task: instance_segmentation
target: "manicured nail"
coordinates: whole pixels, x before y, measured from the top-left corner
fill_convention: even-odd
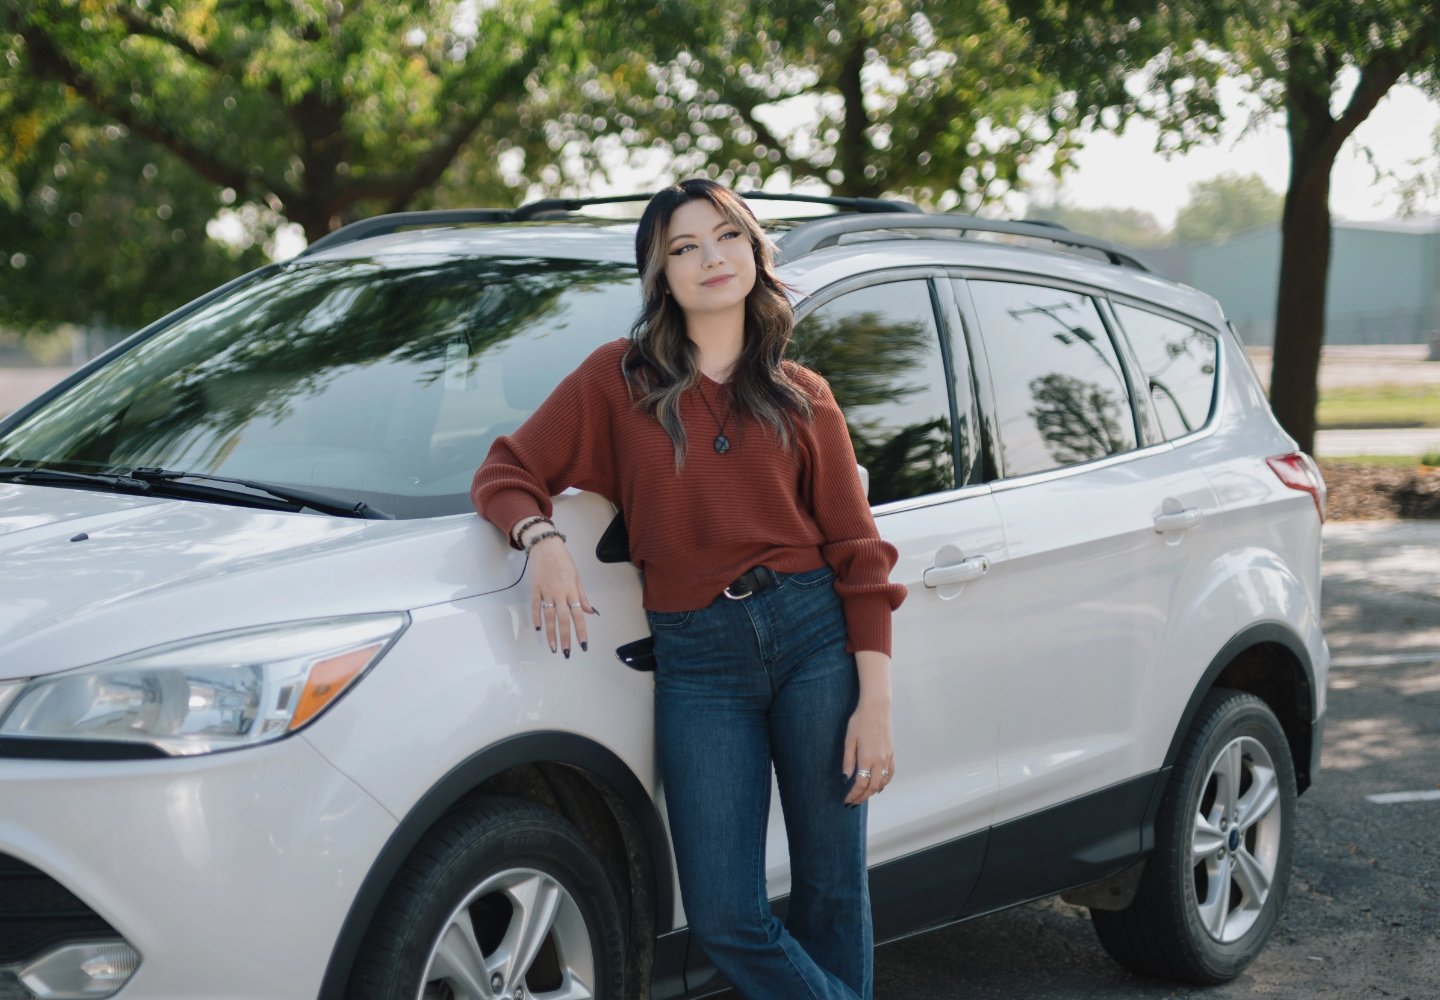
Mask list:
[[[588,652],[588,641],[582,640],[580,644],[582,651]]]
[[[557,652],[557,647],[554,643],[550,643],[550,648],[553,653]]]
[[[572,651],[568,647],[563,650],[563,654],[565,658],[569,659]]]
[[[535,626],[535,631],[540,632],[542,628],[542,626],[538,625]]]

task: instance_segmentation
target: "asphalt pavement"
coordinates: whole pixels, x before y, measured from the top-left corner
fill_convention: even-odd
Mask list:
[[[1324,626],[1334,654],[1322,767],[1315,784],[1299,801],[1297,838],[1288,904],[1271,944],[1243,974],[1228,985],[1199,989],[1134,976],[1107,958],[1094,935],[1086,911],[1054,899],[880,947],[876,957],[876,1000],[1089,1000],[1093,998],[1170,998],[1310,1000],[1315,997],[1438,1000],[1440,992],[1440,799],[1389,801],[1384,796],[1440,790],[1440,522],[1344,522],[1325,528]]]

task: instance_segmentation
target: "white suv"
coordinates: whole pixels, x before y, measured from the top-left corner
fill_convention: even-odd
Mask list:
[[[531,626],[524,559],[469,507],[473,468],[596,345],[624,334],[639,304],[631,223],[582,221],[568,202],[507,210],[387,216],[338,231],[295,260],[259,270],[153,324],[0,425],[0,997],[150,1000],[701,996],[723,986],[685,932],[652,747],[651,679],[610,654],[646,633],[636,569],[590,557],[615,512],[600,496],[575,492],[555,504],[600,615],[587,654],[554,657]],[[1214,299],[1151,274],[1121,249],[1056,228],[915,213],[902,205],[832,199],[849,212],[774,227],[799,317],[793,355],[825,374],[846,414],[881,532],[901,553],[892,577],[911,591],[894,622],[894,731],[903,776],[871,806],[869,852],[877,935],[881,941],[1059,892],[1090,907],[1104,948],[1135,970],[1201,983],[1234,977],[1263,945],[1285,901],[1297,799],[1317,770],[1329,656],[1318,623],[1323,484],[1277,423]],[[766,864],[778,906],[788,891],[786,843],[775,807]]]

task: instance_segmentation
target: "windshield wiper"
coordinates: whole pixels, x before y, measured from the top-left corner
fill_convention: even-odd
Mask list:
[[[391,521],[395,517],[364,502],[254,480],[224,477],[201,473],[150,467],[138,467],[129,471],[125,478],[161,488],[195,489],[175,480],[190,479],[234,485],[257,491],[302,507],[337,516]],[[222,491],[236,496],[232,491]]]
[[[341,499],[317,493],[251,480],[237,479],[151,467],[139,467],[124,473],[86,473],[22,466],[0,467],[0,480],[40,485],[99,487],[113,491],[150,495],[164,495],[233,503],[237,501],[266,509],[309,509],[338,516],[371,519],[395,519],[391,515],[364,502]],[[284,502],[285,506],[275,505],[256,495],[216,487],[176,482],[181,479],[195,479],[241,486]]]

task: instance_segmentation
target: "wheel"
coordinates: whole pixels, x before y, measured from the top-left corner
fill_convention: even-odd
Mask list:
[[[1276,925],[1285,900],[1292,855],[1297,791],[1289,745],[1275,715],[1259,698],[1237,691],[1217,688],[1206,698],[1182,747],[1157,816],[1155,850],[1148,859],[1135,898],[1127,908],[1116,911],[1092,910],[1092,921],[1104,949],[1118,962],[1142,973],[1201,984],[1232,980],[1260,952]]]
[[[353,972],[347,998],[363,1000],[570,1000],[622,998],[624,991],[624,942],[619,908],[606,870],[575,827],[553,811],[522,800],[492,798],[446,816],[427,835],[405,864],[379,907]]]

